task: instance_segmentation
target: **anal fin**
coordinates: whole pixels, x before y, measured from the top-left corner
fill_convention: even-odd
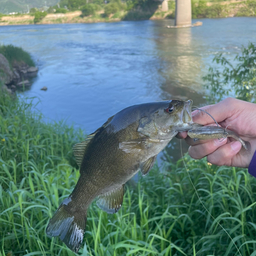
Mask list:
[[[115,213],[121,208],[123,200],[124,190],[124,185],[121,186],[105,194],[98,197],[97,203],[98,207],[105,211],[106,212],[111,214]]]

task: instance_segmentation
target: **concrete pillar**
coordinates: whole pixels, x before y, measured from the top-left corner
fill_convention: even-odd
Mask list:
[[[169,1],[165,0],[162,2],[162,11],[166,12],[167,10],[168,12],[168,2]]]
[[[191,7],[191,0],[176,0],[175,20],[175,26],[191,25],[192,14]]]

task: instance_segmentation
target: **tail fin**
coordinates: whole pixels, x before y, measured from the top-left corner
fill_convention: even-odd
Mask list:
[[[70,213],[67,208],[68,208],[66,204],[61,204],[60,206],[54,215],[50,220],[46,230],[47,235],[52,237],[59,236],[62,241],[73,251],[77,253],[79,251],[81,244],[83,240],[85,227],[86,225],[86,211],[81,212],[81,211]]]

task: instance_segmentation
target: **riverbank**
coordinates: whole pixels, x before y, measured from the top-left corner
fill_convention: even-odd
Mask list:
[[[152,20],[167,19],[173,19],[175,15],[175,4],[170,2],[169,3],[169,10],[165,12],[161,10],[161,6],[160,4],[154,13],[141,10],[120,11],[107,17],[104,14],[104,10],[97,11],[94,15],[83,17],[81,11],[77,11],[65,13],[60,13],[48,14],[40,21],[36,24],[49,24],[72,23],[86,23],[109,22],[115,22],[123,20],[143,20],[148,19]],[[226,17],[249,16],[256,16],[256,11],[254,5],[250,5],[250,1],[242,0],[236,1],[227,1],[214,3],[212,2],[205,2],[201,1],[192,3],[192,10],[193,18],[222,18]],[[23,25],[34,24],[34,16],[26,14],[21,14],[17,15],[8,15],[0,17],[0,25]]]
[[[219,167],[208,164],[206,160],[194,160],[185,155],[186,169],[181,159],[177,164],[171,164],[171,159],[167,159],[160,171],[156,164],[147,176],[140,177],[138,182],[131,186],[125,186],[125,194],[121,209],[115,214],[108,214],[97,207],[94,201],[89,209],[86,228],[85,239],[80,252],[87,255],[136,255],[140,252],[145,256],[160,255],[236,255],[239,247],[240,255],[250,255],[256,250],[253,241],[255,234],[255,228],[253,223],[256,217],[255,205],[256,197],[255,189],[256,185],[255,179],[249,175],[246,169]],[[1,178],[0,187],[0,234],[2,245],[0,249],[0,255],[58,255],[61,249],[61,256],[76,256],[60,240],[48,238],[45,231],[48,222],[59,205],[72,191],[79,177],[79,172],[71,149],[76,142],[83,141],[85,137],[84,133],[62,122],[44,123],[41,114],[34,111],[35,107],[32,102],[26,102],[20,99],[12,100],[4,95],[0,94],[0,148],[0,174]]]
[[[0,84],[2,91],[6,91],[7,93],[11,94],[17,90],[15,89],[22,89],[27,88],[31,86],[31,79],[37,75],[38,69],[35,64],[30,55],[30,54],[23,50],[22,48],[11,45],[2,45],[0,48]]]
[[[82,11],[76,11],[74,12],[69,12],[65,14],[61,13],[55,14],[49,14],[39,22],[36,24],[49,24],[72,23],[85,23],[108,22],[115,22],[123,20],[123,17],[129,12],[121,11],[115,14],[110,15],[109,17],[104,17],[103,11],[98,11],[95,15],[87,17],[82,17]],[[13,16],[7,15],[9,16],[3,16],[0,21],[0,25],[23,25],[34,24],[34,16],[26,15],[19,15]],[[167,16],[172,14],[173,10],[166,12],[162,12],[161,10],[157,10],[154,15],[150,17],[151,13],[144,12],[138,11],[136,12],[137,16],[148,17],[153,20],[159,19],[163,19]]]

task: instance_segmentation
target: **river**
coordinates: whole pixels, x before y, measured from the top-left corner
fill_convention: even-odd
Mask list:
[[[27,97],[36,96],[41,100],[37,107],[43,114],[46,121],[53,121],[65,119],[67,123],[85,129],[85,133],[90,133],[99,127],[112,115],[124,108],[134,104],[177,98],[184,99],[192,99],[197,106],[205,104],[204,96],[206,92],[202,85],[202,76],[206,74],[215,54],[222,53],[228,56],[231,60],[241,49],[242,45],[247,46],[249,42],[256,42],[256,18],[246,18],[202,19],[204,25],[200,27],[177,29],[169,29],[165,26],[173,24],[173,20],[148,21],[128,21],[113,23],[72,24],[10,26],[0,26],[0,43],[17,45],[30,53],[39,68],[39,73],[31,88],[20,94]],[[39,90],[45,86],[49,87],[47,91]],[[170,148],[178,142],[174,141]]]

